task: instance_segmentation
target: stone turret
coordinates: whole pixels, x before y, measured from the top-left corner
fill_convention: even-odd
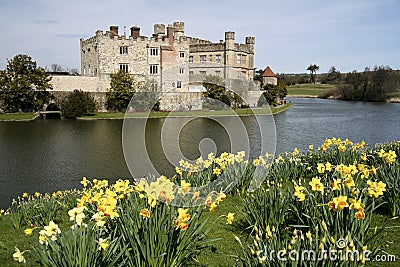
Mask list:
[[[234,48],[235,32],[232,32],[228,31],[230,32],[225,32],[225,37],[226,49],[229,50],[233,50]]]
[[[173,25],[174,30],[174,34],[175,38],[179,39],[181,36],[184,36],[184,22],[174,22]]]
[[[249,36],[251,37],[246,37],[246,43],[249,47],[250,52],[254,54],[254,47],[255,41],[255,37]]]
[[[163,24],[154,24],[154,35],[155,35],[159,38],[163,38],[161,37],[165,35],[165,25]]]

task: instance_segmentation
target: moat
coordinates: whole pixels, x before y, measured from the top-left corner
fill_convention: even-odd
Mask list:
[[[0,122],[0,180],[3,190],[0,199],[0,208],[8,207],[13,197],[20,195],[25,191],[32,194],[37,191],[42,192],[49,192],[81,187],[79,183],[82,177],[114,180],[131,176],[125,163],[122,146],[122,120],[77,121],[73,120],[44,120],[27,122]],[[348,138],[353,141],[364,140],[371,145],[400,139],[400,104],[352,102],[316,99],[292,99],[295,107],[274,116],[277,136],[276,153],[291,151],[296,147],[303,151],[307,150],[309,144],[319,145],[328,137]],[[186,157],[193,159],[199,156],[199,141],[205,138],[212,138],[217,145],[218,152],[227,151],[230,146],[225,130],[212,120],[199,117],[182,130],[180,136],[180,148]],[[157,170],[168,175],[173,174],[173,169],[163,156],[159,133],[165,119],[150,119],[147,128],[146,137],[149,141],[147,147],[150,157],[158,164]],[[249,131],[252,153],[255,154],[260,145],[259,133],[252,131],[254,120],[250,117],[241,118]]]

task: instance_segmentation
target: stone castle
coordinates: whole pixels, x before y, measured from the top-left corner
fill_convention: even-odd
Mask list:
[[[184,22],[174,22],[173,25],[155,24],[152,36],[148,37],[141,35],[139,26],[131,27],[129,37],[125,32],[121,34],[118,26],[111,26],[109,31],[104,32],[100,30],[96,31],[95,36],[88,39],[80,39],[81,69],[81,76],[69,76],[53,75],[52,82],[54,91],[59,93],[71,91],[77,89],[90,92],[95,96],[102,109],[104,109],[105,93],[110,86],[110,74],[122,70],[132,75],[139,82],[149,80],[157,84],[162,92],[168,92],[168,97],[162,100],[160,104],[161,109],[171,110],[177,102],[184,102],[200,94],[205,89],[200,86],[206,75],[216,75],[225,80],[236,80],[249,85],[246,94],[250,102],[256,101],[261,94],[260,90],[251,86],[254,75],[254,53],[255,37],[245,37],[245,43],[235,43],[235,33],[230,31],[225,32],[225,39],[216,42],[185,36]]]

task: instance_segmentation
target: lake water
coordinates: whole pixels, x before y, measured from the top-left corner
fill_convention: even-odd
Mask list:
[[[122,120],[77,121],[73,120],[45,120],[28,122],[0,122],[0,181],[1,187],[0,208],[8,207],[13,198],[25,192],[32,194],[37,191],[42,192],[50,192],[80,187],[79,181],[85,176],[89,179],[98,178],[106,178],[112,181],[121,178],[131,178],[130,173],[126,165],[122,145]],[[400,140],[400,104],[351,102],[317,99],[290,99],[295,105],[290,109],[274,116],[276,127],[276,152],[292,151],[296,147],[305,152],[309,144],[320,145],[325,139],[330,137],[347,138],[353,141],[365,140],[369,144]],[[225,129],[212,120],[205,118],[197,118],[184,126],[179,135],[179,147],[185,157],[195,159],[200,155],[199,144],[205,137],[214,140],[218,152],[229,151],[230,147],[229,136]],[[149,119],[146,130],[145,139],[148,153],[158,172],[169,175],[173,174],[173,168],[168,162],[163,152],[161,142],[161,130],[166,119]],[[248,132],[252,157],[258,154],[261,144],[260,134],[253,117],[243,117],[242,120]],[[177,135],[173,128],[165,133],[167,139]],[[224,123],[230,124],[231,118],[226,117]]]

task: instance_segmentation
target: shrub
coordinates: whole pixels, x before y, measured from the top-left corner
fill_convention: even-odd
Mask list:
[[[97,106],[96,102],[89,92],[84,92],[79,90],[75,90],[65,98],[61,104],[61,112],[64,117],[69,118],[75,118],[90,114],[96,111],[96,106]]]

